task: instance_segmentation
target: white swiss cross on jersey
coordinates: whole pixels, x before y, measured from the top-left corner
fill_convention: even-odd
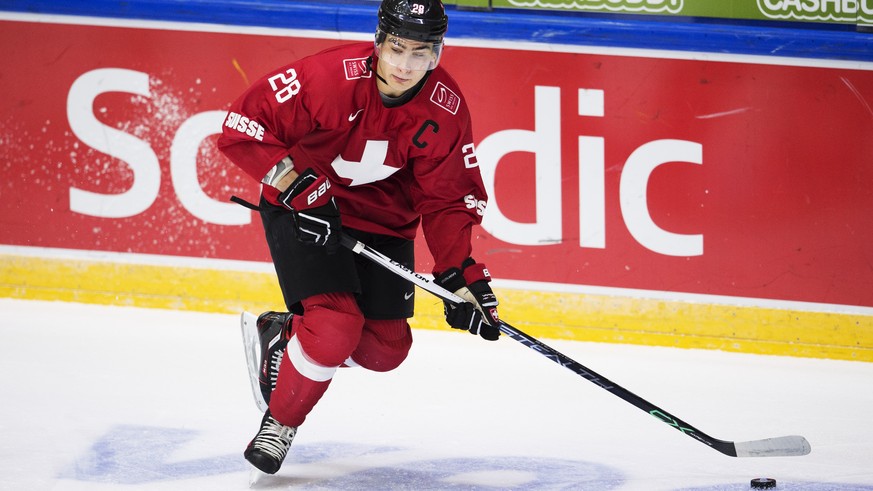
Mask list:
[[[388,141],[368,140],[365,145],[360,161],[347,161],[340,155],[335,158],[331,165],[337,175],[351,181],[349,186],[355,186],[367,184],[385,179],[399,170],[399,168],[385,165],[385,161],[388,151]]]

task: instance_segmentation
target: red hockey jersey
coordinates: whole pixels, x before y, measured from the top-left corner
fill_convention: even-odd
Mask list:
[[[373,53],[373,43],[356,43],[337,46],[287,65],[260,79],[232,104],[217,146],[234,163],[258,181],[285,155],[291,155],[298,173],[310,167],[330,180],[345,226],[369,232],[414,239],[419,223],[435,261],[434,272],[456,267],[471,254],[471,227],[481,221],[487,199],[476,159],[469,111],[458,85],[441,66],[432,71],[417,96],[397,107],[385,107],[376,85],[375,73],[366,62]],[[264,196],[274,202],[278,191],[264,185]]]

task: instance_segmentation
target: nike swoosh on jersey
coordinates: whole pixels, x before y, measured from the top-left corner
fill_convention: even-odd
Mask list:
[[[413,296],[414,292],[410,292],[405,294],[404,295],[404,299],[407,300],[411,298]]]
[[[350,115],[349,114],[348,121],[350,122],[354,121],[357,117],[364,109],[361,109],[356,112]]]

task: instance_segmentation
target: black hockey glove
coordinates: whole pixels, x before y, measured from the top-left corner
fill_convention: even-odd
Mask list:
[[[334,254],[340,246],[341,220],[338,207],[331,192],[330,183],[325,177],[319,176],[311,169],[307,169],[295,179],[287,189],[279,195],[278,199],[280,203],[291,211],[298,239],[305,244],[324,246],[328,254]]]
[[[461,268],[451,268],[435,277],[435,283],[467,300],[460,304],[444,301],[444,311],[447,322],[453,328],[467,330],[471,333],[479,335],[486,340],[493,341],[499,338],[499,319],[497,311],[498,302],[488,283],[490,279],[490,275],[484,265],[476,262],[472,258],[468,258],[462,263]]]

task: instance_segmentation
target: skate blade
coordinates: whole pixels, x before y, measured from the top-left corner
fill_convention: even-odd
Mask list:
[[[249,486],[250,488],[256,485],[266,474],[256,468],[251,468],[249,475]]]
[[[260,356],[259,340],[257,328],[257,316],[248,312],[242,312],[240,321],[245,353],[246,361],[252,393],[256,406],[262,413],[268,409],[268,405],[264,399],[261,392],[258,378],[261,361]]]

